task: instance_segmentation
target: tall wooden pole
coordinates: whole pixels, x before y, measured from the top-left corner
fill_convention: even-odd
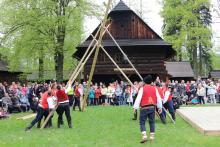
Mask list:
[[[121,73],[126,79],[129,83],[131,86],[135,88],[134,84],[133,84],[124,72],[117,64],[114,60],[108,53],[101,44],[100,47],[103,51],[109,58]],[[95,36],[92,36],[95,41],[97,42],[97,40],[93,37]]]
[[[94,42],[94,40],[92,40],[89,45],[86,51],[78,64],[74,71],[71,75],[68,82],[69,86],[70,84],[71,86],[74,81],[72,80],[74,76],[78,70],[82,63],[85,59],[85,58],[89,52],[91,47]],[[97,37],[100,31],[100,28],[99,28],[95,35]]]
[[[143,78],[137,70],[130,60],[122,49],[112,35],[107,28],[107,32],[113,41],[121,52],[126,58],[128,61],[128,62],[132,67],[135,71],[137,75],[138,75],[141,80],[143,80]]]
[[[70,84],[72,85],[72,84],[75,80],[84,66],[87,61],[91,55],[92,53],[95,49],[97,45],[97,43],[95,43],[92,49],[88,55],[89,50],[89,47],[87,50],[88,52],[86,52],[81,60],[81,61],[78,65],[74,72],[71,76],[69,80]],[[105,32],[110,25],[110,23],[103,32],[102,34],[104,35]],[[101,22],[101,26],[99,30],[98,31],[99,32],[101,31],[99,31],[103,25]],[[92,40],[92,45],[94,42],[94,40]],[[86,58],[86,59],[83,58],[87,57]]]
[[[98,40],[98,44],[96,49],[93,61],[90,73],[88,83],[87,81],[87,86],[83,100],[82,111],[84,111],[88,95],[88,92],[90,87],[91,81],[93,77],[94,72],[96,63],[97,62],[97,58],[99,53],[100,47],[102,41],[103,35],[102,35],[105,29],[102,27],[100,31],[100,35]],[[108,2],[104,16],[103,22],[103,26],[105,26],[107,21],[108,13],[110,9],[112,2],[112,0],[108,0]]]

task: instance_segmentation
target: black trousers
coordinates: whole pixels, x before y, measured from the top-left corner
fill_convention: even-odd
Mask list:
[[[80,97],[75,97],[75,102],[73,108],[74,111],[75,109],[75,108],[77,105],[80,111],[81,111],[80,101]]]
[[[198,100],[201,105],[202,103],[205,104],[204,97],[205,96],[198,96]]]
[[[58,126],[61,124],[63,119],[62,118],[64,111],[67,119],[68,124],[71,125],[71,121],[70,108],[69,103],[62,103],[64,104],[59,104],[59,105],[56,111],[58,115]]]
[[[31,128],[37,123],[41,123],[40,122],[43,117],[43,116],[47,117],[49,112],[48,109],[43,109],[42,107],[38,107],[37,110],[37,114],[35,118],[31,123],[29,127],[30,128]],[[39,124],[37,125],[41,126]]]
[[[141,108],[139,121],[140,125],[140,128],[141,132],[146,131],[145,123],[148,118],[150,128],[150,132],[153,133],[155,132],[155,108],[143,108],[142,110]]]
[[[175,116],[175,111],[173,105],[173,101],[171,101],[173,100],[169,101],[164,104],[164,108],[168,110],[171,115],[173,120],[175,121],[176,117]],[[163,111],[165,117],[166,119],[166,113],[167,112]]]
[[[73,95],[68,95],[69,100],[69,104],[71,108],[73,105],[74,99]]]

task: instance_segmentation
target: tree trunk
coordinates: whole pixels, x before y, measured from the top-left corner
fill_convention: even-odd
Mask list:
[[[181,61],[182,61],[182,48],[180,48],[178,56],[178,60]]]
[[[57,4],[57,12],[58,22],[56,38],[56,45],[54,57],[55,63],[56,78],[59,82],[63,81],[63,73],[64,55],[64,43],[66,32],[66,28],[65,13],[65,9],[67,6],[69,4],[64,1],[66,0],[59,0]]]
[[[39,80],[42,81],[44,80],[44,53],[43,49],[40,49],[39,56]]]
[[[63,82],[63,71],[64,55],[64,51],[63,46],[64,48],[65,31],[65,27],[58,27],[57,40],[57,45],[55,50],[55,54],[54,59],[55,57],[55,63],[56,77],[57,81],[61,82],[62,80]]]
[[[202,47],[200,42],[199,44],[199,74],[201,77],[202,73]]]
[[[193,53],[193,61],[192,59],[193,63],[193,67],[196,77],[198,75],[197,62],[197,46],[194,46]]]

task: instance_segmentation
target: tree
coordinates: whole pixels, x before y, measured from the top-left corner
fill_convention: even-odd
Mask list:
[[[44,69],[51,70],[56,70],[56,78],[59,82],[63,80],[63,71],[73,68],[73,63],[74,61],[71,56],[74,51],[73,50],[80,41],[82,36],[82,31],[83,15],[94,15],[96,11],[96,6],[84,0],[15,0],[3,0],[1,4],[1,10],[0,15],[2,19],[0,20],[2,25],[2,33],[4,34],[4,38],[2,39],[2,43],[4,47],[8,48],[8,51],[1,51],[7,55],[10,62],[10,67],[13,69],[17,69],[24,66],[27,71],[37,70],[37,64],[42,79]]]
[[[164,17],[164,21],[163,34],[166,40],[173,44],[173,46],[177,51],[178,60],[182,61],[183,53],[184,49],[186,49],[186,59],[190,60],[196,75],[200,75],[206,71],[202,71],[202,69],[210,69],[211,62],[210,57],[210,51],[212,46],[211,39],[212,33],[210,29],[211,20],[210,9],[210,2],[207,0],[189,0],[185,1],[181,0],[165,0],[163,7],[162,16]]]

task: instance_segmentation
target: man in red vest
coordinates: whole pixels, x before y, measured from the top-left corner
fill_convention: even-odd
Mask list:
[[[48,108],[48,104],[47,99],[48,99],[48,95],[50,96],[52,95],[51,91],[47,91],[47,89],[45,89],[45,92],[43,91],[45,93],[41,94],[41,97],[40,102],[37,109],[37,114],[35,118],[28,127],[26,127],[25,131],[27,131],[31,129],[36,123],[40,122],[43,116],[45,116],[45,118],[47,117],[49,112]],[[40,125],[41,124],[37,125],[40,126]]]
[[[168,110],[171,115],[172,118],[175,122],[175,109],[174,111],[172,96],[171,91],[171,87],[167,86],[169,85],[167,83],[166,86],[164,89],[164,97],[163,101],[164,107],[165,109],[169,109]],[[166,118],[166,114],[164,111],[163,113]]]
[[[139,123],[140,121],[140,128],[142,135],[142,139],[140,143],[144,143],[147,141],[147,137],[145,123],[147,119],[149,120],[150,130],[150,140],[152,140],[154,139],[155,129],[155,106],[157,106],[160,114],[162,111],[162,103],[161,98],[156,87],[151,85],[151,84],[153,81],[152,77],[153,76],[149,75],[148,76],[144,78],[145,85],[139,90],[135,103],[133,107],[135,112],[139,107],[139,106],[141,107],[140,114]]]
[[[164,95],[163,91],[161,87],[162,84],[158,82],[155,83],[157,89],[162,101],[163,101],[164,97]],[[163,112],[165,111],[163,110],[162,109],[162,113],[159,114],[161,121],[163,124],[166,124],[166,118]],[[158,112],[158,109],[157,110]]]
[[[74,97],[75,101],[73,106],[73,110],[75,111],[75,107],[78,106],[79,110],[80,111],[81,111],[81,107],[80,104],[81,106],[80,101],[81,94],[82,94],[80,90],[82,90],[82,86],[80,83],[79,86],[77,82],[74,89],[74,95],[75,99]]]
[[[58,116],[58,128],[60,128],[60,126],[62,123],[62,116],[64,112],[65,112],[65,113],[67,120],[69,128],[72,128],[72,126],[70,112],[69,99],[67,95],[64,90],[62,90],[60,85],[58,85],[57,88],[57,92],[56,92],[58,104],[57,111],[56,109]]]

